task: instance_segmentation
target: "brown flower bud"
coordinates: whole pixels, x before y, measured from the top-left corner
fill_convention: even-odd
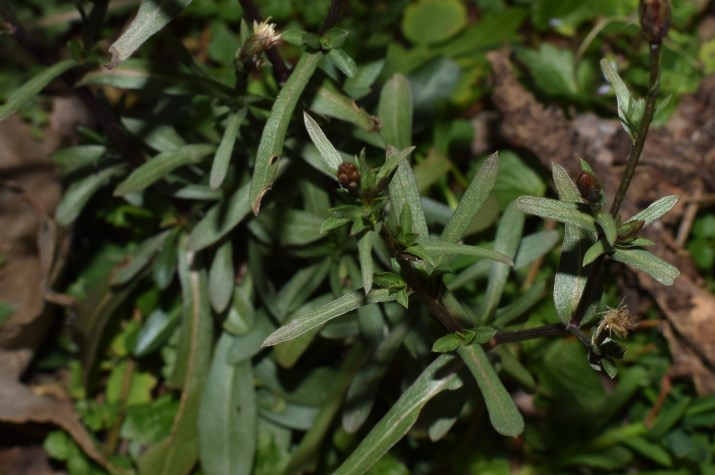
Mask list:
[[[338,181],[342,187],[348,189],[352,194],[358,191],[360,187],[360,182],[361,176],[356,164],[345,162],[338,165],[337,176]]]
[[[591,173],[587,171],[583,171],[579,176],[577,180],[577,186],[581,195],[588,203],[592,209],[599,210],[602,206],[602,188],[597,178]]]
[[[671,10],[669,0],[640,0],[639,5],[639,15],[642,28],[646,36],[651,43],[660,43],[667,34],[671,18]]]

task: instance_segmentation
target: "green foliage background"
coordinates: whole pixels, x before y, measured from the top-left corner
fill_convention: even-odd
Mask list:
[[[648,90],[648,46],[638,26],[635,1],[480,0],[346,1],[336,26],[349,32],[343,43],[315,48],[298,30],[318,35],[329,13],[330,1],[258,1],[260,13],[299,39],[276,48],[295,73],[280,85],[268,60],[251,72],[235,70],[234,57],[253,30],[237,0],[193,0],[172,20],[125,61],[107,70],[107,50],[136,12],[138,2],[80,2],[84,13],[67,22],[64,2],[34,1],[14,5],[19,21],[58,57],[53,70],[24,61],[3,42],[3,56],[15,62],[0,73],[3,114],[17,111],[41,130],[51,89],[19,99],[12,94],[31,78],[51,80],[65,70],[78,71],[76,86],[89,86],[126,130],[131,157],[100,130],[81,129],[79,144],[56,154],[67,187],[55,219],[74,230],[74,243],[66,273],[66,291],[81,302],[66,332],[50,341],[36,368],[70,376],[67,388],[76,409],[110,462],[100,468],[62,431],[49,433],[44,448],[72,474],[114,472],[238,474],[319,473],[421,474],[438,473],[715,473],[715,397],[696,397],[689,382],[677,382],[652,422],[648,417],[658,400],[660,381],[672,365],[666,342],[655,329],[632,333],[614,381],[588,367],[585,348],[574,338],[548,338],[501,345],[485,354],[479,345],[494,336],[483,325],[510,331],[560,322],[551,297],[562,235],[516,209],[518,196],[552,197],[548,175],[520,149],[500,148],[498,160],[472,154],[474,111],[489,106],[488,51],[508,45],[520,64],[523,84],[546,103],[617,118],[616,100],[597,66],[602,56],[614,63],[624,82],[643,96]],[[699,41],[695,33],[702,9],[694,2],[674,2],[672,28],[664,48],[661,91],[674,97],[655,119],[662,124],[677,105],[679,96],[696,90],[705,72],[713,72],[712,43]],[[411,293],[394,253],[377,237],[390,228],[419,275],[449,291],[449,305],[483,328],[441,341],[446,332]],[[330,209],[357,203],[335,180],[336,164],[348,161],[389,177],[391,202],[382,197],[336,214]],[[470,251],[422,242],[415,236],[441,235],[473,180],[487,190],[456,238]],[[697,219],[688,247],[701,270],[712,275],[715,232],[711,213]],[[261,346],[276,329],[304,315],[319,315],[324,323],[268,349]],[[505,408],[503,425],[495,421],[494,404],[510,405],[513,398],[526,419],[522,436],[503,437],[491,427],[516,426],[511,435],[522,433],[517,419]],[[602,301],[616,307],[621,297],[611,277]],[[515,264],[512,268],[474,253],[498,250]],[[388,144],[411,156],[386,170],[394,151]],[[543,257],[535,279],[526,278],[532,263]],[[445,345],[442,356],[431,352],[435,340]],[[330,145],[314,146],[316,129]],[[405,109],[400,94],[411,96],[411,110]],[[307,133],[303,110],[315,120]],[[107,16],[90,13],[105,5]]]

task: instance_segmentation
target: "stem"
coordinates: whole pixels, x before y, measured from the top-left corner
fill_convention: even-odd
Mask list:
[[[556,323],[533,328],[519,330],[500,332],[496,333],[490,342],[489,342],[484,345],[485,349],[491,349],[500,344],[504,343],[517,342],[532,339],[566,335],[568,333],[566,327],[560,323]]]
[[[645,109],[633,147],[629,154],[624,173],[610,210],[610,214],[615,218],[617,216],[633,177],[643,150],[651,122],[654,116],[656,100],[659,94],[660,51],[661,43],[650,43],[650,64],[649,87]],[[579,327],[594,293],[600,283],[606,255],[602,255],[594,261],[578,305],[566,329],[581,339],[575,332],[577,329],[580,334]],[[589,342],[585,345],[590,346]]]
[[[343,0],[331,0],[329,9],[328,14],[320,30],[321,35],[334,26],[339,18],[340,14],[343,4]]]
[[[623,177],[616,194],[609,213],[615,218],[617,215],[633,177],[646,140],[650,124],[653,118],[655,111],[656,100],[659,94],[660,86],[659,82],[660,62],[660,53],[661,43],[650,43],[650,66],[649,89],[646,101],[645,110],[639,128],[634,145],[628,157]]]
[[[387,226],[383,225],[381,229],[380,234],[387,245],[391,254],[397,258],[404,278],[417,296],[420,301],[445,327],[448,331],[453,333],[464,330],[465,326],[460,322],[459,318],[451,313],[440,301],[435,292],[431,292],[424,283],[422,278],[412,266],[408,260],[401,256],[400,247],[393,235],[387,230]]]

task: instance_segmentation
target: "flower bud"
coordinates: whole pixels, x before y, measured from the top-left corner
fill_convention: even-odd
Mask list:
[[[356,193],[360,187],[360,183],[361,175],[356,165],[352,163],[343,162],[338,166],[337,177],[339,183],[341,187],[345,188],[352,193]]]
[[[621,225],[618,230],[617,235],[617,239],[620,241],[629,241],[635,238],[638,234],[645,224],[645,220],[637,220],[633,221],[629,221]]]
[[[603,198],[601,185],[597,178],[593,174],[588,171],[582,171],[577,180],[577,186],[581,195],[587,202],[592,210],[595,212],[601,211],[603,206]]]
[[[646,36],[651,43],[661,43],[667,34],[671,17],[671,10],[669,0],[640,0],[639,5],[639,15],[642,28]]]

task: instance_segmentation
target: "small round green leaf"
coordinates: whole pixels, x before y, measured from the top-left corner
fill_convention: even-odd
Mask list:
[[[413,43],[425,46],[445,41],[460,32],[466,24],[467,19],[465,6],[459,0],[419,0],[406,8],[402,24],[402,30],[405,36]]]

